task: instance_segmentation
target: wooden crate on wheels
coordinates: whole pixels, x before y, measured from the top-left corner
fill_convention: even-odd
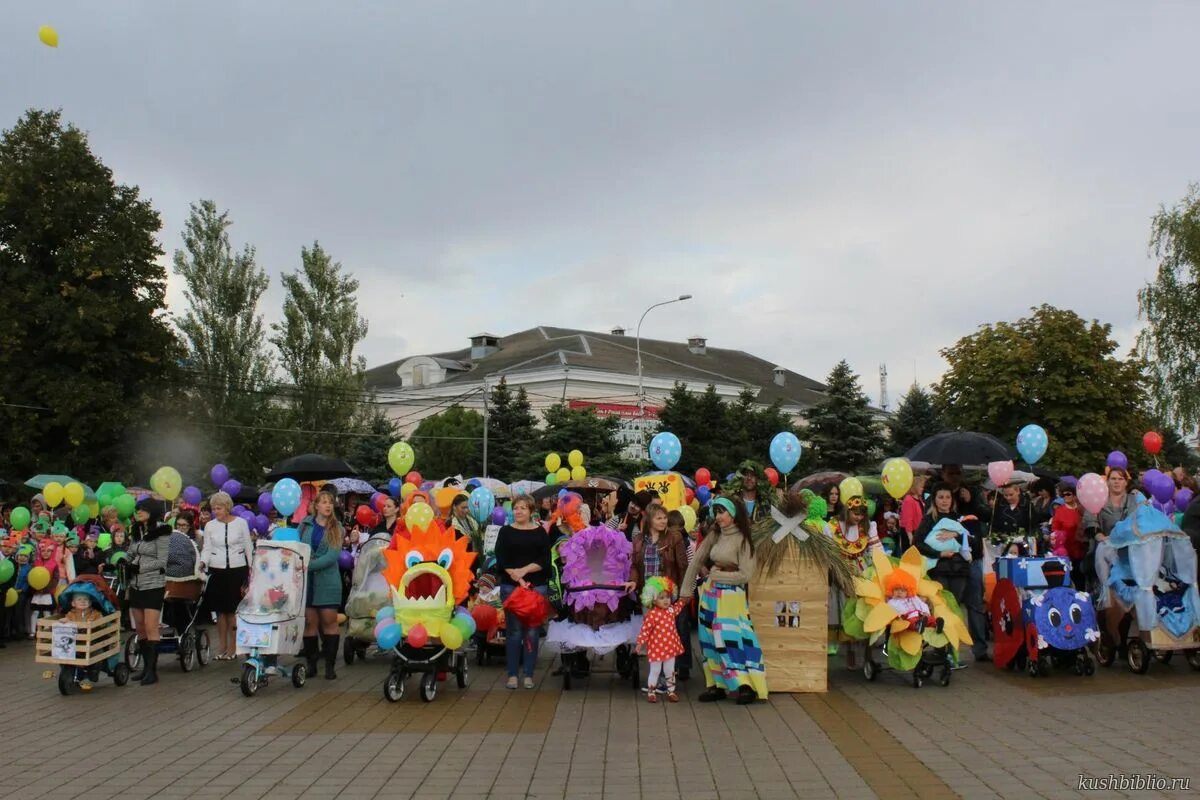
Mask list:
[[[768,687],[771,692],[800,693],[823,692],[827,691],[828,580],[826,571],[806,559],[788,558],[769,577],[759,570],[749,587],[749,607],[752,620],[761,645],[767,672]]]
[[[119,613],[111,613],[89,623],[66,622],[63,618],[44,618],[37,621],[35,648],[35,663],[59,665],[58,686],[63,695],[71,694],[79,683],[81,675],[95,675],[101,672],[111,675],[118,686],[124,685],[129,680],[129,668],[124,662],[116,658],[121,652]]]

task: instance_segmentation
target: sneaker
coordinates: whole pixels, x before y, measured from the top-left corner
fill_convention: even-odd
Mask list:
[[[642,686],[640,690],[643,694],[646,694],[650,692],[649,688],[646,686]]]
[[[507,679],[506,686],[507,689],[514,690],[518,688],[518,681],[517,677],[513,676]]]
[[[754,689],[748,685],[744,685],[739,687],[735,702],[739,705],[745,705],[754,703],[757,699],[757,695]]]
[[[652,704],[657,704],[658,701],[656,693],[648,693],[647,701]]]
[[[524,680],[523,686],[527,690],[532,690],[535,688],[535,684],[532,678],[527,676]]]

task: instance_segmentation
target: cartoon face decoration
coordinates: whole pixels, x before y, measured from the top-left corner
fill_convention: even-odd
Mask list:
[[[1099,638],[1099,633],[1095,611],[1087,593],[1064,587],[1055,587],[1047,590],[1031,600],[1037,632],[1046,646],[1064,650],[1075,650],[1086,646]]]
[[[292,551],[281,548],[258,547],[254,556],[251,579],[251,585],[257,613],[268,613],[282,611],[287,608],[291,597],[299,597],[299,588],[302,578],[298,572],[298,560]]]

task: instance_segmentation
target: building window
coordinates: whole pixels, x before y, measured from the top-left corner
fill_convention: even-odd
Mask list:
[[[412,382],[414,386],[421,386],[425,385],[425,366],[420,365],[418,366],[414,366],[412,376],[413,374]]]

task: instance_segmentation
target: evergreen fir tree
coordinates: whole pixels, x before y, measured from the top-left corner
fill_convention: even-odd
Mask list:
[[[827,397],[823,402],[803,412],[809,424],[805,432],[813,452],[814,463],[821,468],[837,469],[857,474],[861,470],[874,467],[880,456],[880,429],[856,374],[852,372],[847,362],[843,360],[834,367],[826,381]]]
[[[520,387],[515,394],[508,387],[503,377],[499,384],[493,389],[489,398],[488,427],[488,458],[487,471],[489,476],[510,482],[531,476],[521,474],[521,466],[529,461],[529,455],[539,448],[539,434],[529,399],[524,388]]]
[[[944,431],[946,427],[932,400],[932,395],[922,387],[914,383],[905,395],[895,413],[887,425],[892,440],[891,451],[893,455],[901,455],[916,444],[930,436]]]

